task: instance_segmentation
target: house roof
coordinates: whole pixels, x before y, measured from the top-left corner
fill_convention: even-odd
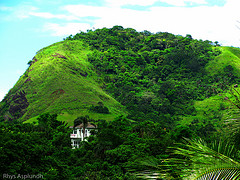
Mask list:
[[[88,123],[87,127],[85,128],[92,129],[93,129],[97,128],[97,126],[91,123]],[[83,123],[82,123],[79,125],[75,126],[75,128],[79,128],[77,129],[83,128]],[[70,128],[74,128],[74,126],[70,126]]]

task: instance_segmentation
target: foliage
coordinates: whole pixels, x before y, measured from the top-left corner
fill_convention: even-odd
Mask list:
[[[209,179],[210,175],[214,179],[225,176],[232,176],[233,179],[239,177],[239,169],[240,165],[239,158],[239,151],[230,143],[226,141],[222,141],[211,143],[207,143],[200,139],[192,139],[192,140],[185,138],[185,142],[175,144],[175,146],[169,148],[170,152],[171,152],[170,156],[159,161],[159,160],[155,158],[151,158],[140,161],[141,165],[149,170],[154,170],[161,174],[166,174],[167,177],[175,179]]]
[[[206,169],[215,169],[219,168],[226,169],[229,167],[234,167],[239,168],[240,164],[237,160],[239,155],[238,152],[233,145],[221,141],[217,143],[208,144],[201,140],[202,139],[196,140],[192,140],[186,139],[186,142],[173,150],[175,155],[179,155],[185,157],[184,159],[180,159],[174,158],[169,160],[169,162],[172,161],[178,164],[180,168],[182,163],[182,172],[186,174],[188,174],[188,176],[193,176],[193,174],[198,174],[202,172],[206,173]],[[214,170],[210,170],[211,172],[216,171]]]
[[[42,174],[47,179],[51,179],[55,178],[62,179],[115,179],[136,179],[129,169],[137,159],[152,155],[156,155],[164,152],[167,147],[171,142],[169,133],[162,128],[160,124],[149,121],[143,122],[132,122],[124,117],[120,117],[110,122],[103,120],[98,120],[98,130],[95,136],[90,136],[87,141],[82,141],[79,149],[72,149],[70,145],[70,141],[69,137],[70,131],[66,124],[57,120],[57,116],[53,114],[41,114],[38,119],[38,125],[26,123],[24,124],[20,122],[10,123],[4,122],[0,123],[1,137],[0,147],[1,153],[1,158],[0,165],[2,172],[7,172],[13,174],[20,174],[24,173],[31,174]],[[88,117],[81,117],[77,119],[85,119]]]
[[[105,106],[104,106],[102,102],[98,102],[98,105],[97,106],[91,105],[93,106],[90,106],[89,110],[97,113],[109,114],[109,109]]]
[[[103,77],[106,91],[127,108],[129,114],[128,118],[139,121],[143,121],[146,119],[163,123],[167,127],[173,127],[173,124],[182,116],[195,116],[196,110],[192,103],[197,100],[203,100],[217,94],[224,92],[228,88],[228,84],[236,81],[236,72],[233,68],[234,64],[228,65],[221,71],[212,71],[211,62],[215,62],[214,58],[226,49],[219,47],[214,47],[212,42],[193,39],[190,34],[185,37],[178,36],[168,33],[159,32],[155,34],[146,31],[140,32],[130,28],[125,29],[119,25],[112,28],[106,28],[94,30],[89,30],[87,33],[81,32],[74,36],[70,36],[65,39],[68,41],[80,40],[88,43],[93,53],[88,55],[88,61],[92,64],[99,74]],[[91,109],[95,109],[92,105]]]
[[[64,41],[54,44],[39,51],[30,62],[27,70],[5,97],[0,104],[0,169],[11,174],[34,174],[39,173],[43,174],[45,179],[132,179],[152,177],[179,179],[204,175],[224,172],[228,170],[232,172],[239,168],[239,151],[240,133],[238,123],[239,112],[230,118],[231,126],[220,123],[226,116],[226,112],[235,106],[239,106],[239,92],[237,88],[228,90],[230,85],[239,83],[239,67],[240,49],[228,47],[219,47],[217,42],[206,41],[193,39],[191,35],[181,36],[165,32],[152,33],[147,31],[139,32],[131,28],[124,28],[120,26],[109,28],[90,30],[67,37]],[[70,125],[76,126],[83,122],[84,129],[89,121],[96,123],[98,128],[94,134],[81,143],[79,149],[71,149],[69,134],[71,133],[65,121]],[[231,134],[224,131],[235,126],[237,130]],[[180,143],[184,137],[186,142]],[[230,169],[231,165],[237,168]],[[30,124],[25,122],[38,122]]]
[[[20,122],[10,123],[0,123],[0,132],[1,140],[0,144],[1,156],[0,167],[2,173],[15,174],[41,174],[47,179],[51,179],[52,177],[59,178],[63,178],[70,179],[72,177],[68,168],[65,164],[65,158],[66,158],[64,154],[68,154],[70,147],[69,134],[69,130],[65,123],[60,122],[56,120],[56,115],[44,114],[39,117],[39,125],[28,124],[24,124]]]
[[[220,179],[218,180],[223,179],[232,179],[234,180],[239,178],[240,176],[240,169],[238,168],[219,168],[221,169],[216,169],[206,172],[202,175],[199,177],[195,179],[198,180],[202,180],[211,179],[215,180]]]

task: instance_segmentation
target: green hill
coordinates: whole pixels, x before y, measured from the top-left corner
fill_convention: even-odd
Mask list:
[[[201,173],[206,175],[212,172],[224,170],[237,170],[240,158],[240,139],[239,120],[240,98],[240,66],[240,49],[232,47],[221,47],[212,42],[194,39],[190,35],[180,36],[165,32],[152,33],[147,31],[139,32],[133,29],[115,26],[111,28],[91,30],[67,37],[64,41],[56,43],[39,51],[33,59],[28,62],[29,67],[0,103],[0,166],[3,172],[10,172],[14,174],[38,174],[47,179],[137,179],[157,175],[164,176],[157,178],[174,179],[182,179],[191,178]],[[69,134],[73,131],[68,128],[78,116],[78,120],[89,119],[80,117],[87,115],[98,125],[98,131],[90,131],[95,135],[77,144],[79,148],[72,149]],[[231,117],[231,122],[227,124],[223,122]]]
[[[179,124],[191,125],[191,123],[196,121],[214,123],[222,120],[222,114],[226,110],[229,103],[223,100],[231,85],[239,83],[239,65],[240,49],[231,47],[217,47],[210,41],[195,40],[189,34],[185,37],[164,32],[152,33],[147,31],[139,32],[133,29],[115,26],[111,28],[105,28],[69,36],[64,41],[56,43],[39,51],[29,64],[30,66],[6,96],[0,104],[0,115],[1,121],[18,119],[28,122],[35,121],[40,114],[48,112],[59,114],[58,119],[72,123],[77,116],[88,115],[94,119],[102,119],[111,120],[118,116],[123,115],[130,119],[137,121],[143,121],[147,120],[159,122],[164,126],[172,128]],[[106,112],[101,112],[98,108],[105,108]]]
[[[87,55],[91,53],[88,46],[87,46],[80,41],[64,41],[52,45],[41,50],[37,53],[33,60],[29,62],[30,66],[20,78],[15,85],[9,92],[1,104],[1,113],[5,113],[4,117],[7,119],[12,119],[19,118],[23,120],[31,119],[29,121],[35,120],[37,116],[42,113],[47,112],[60,114],[59,119],[69,121],[70,124],[77,116],[84,115],[89,115],[94,118],[114,119],[116,115],[125,114],[125,110],[123,106],[103,90],[104,83],[101,77],[95,72],[94,68],[87,60]],[[92,105],[97,105],[98,102],[102,102],[109,110],[110,114],[96,113],[89,111],[89,107]]]

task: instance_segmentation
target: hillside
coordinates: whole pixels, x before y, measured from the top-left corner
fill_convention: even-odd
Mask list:
[[[0,114],[1,120],[11,120],[18,119],[29,122],[35,121],[40,114],[48,112],[59,114],[58,118],[71,124],[76,117],[89,114],[90,118],[112,120],[118,116],[123,115],[135,121],[142,121],[149,120],[162,123],[166,127],[173,128],[178,124],[191,124],[196,119],[212,123],[221,120],[223,112],[214,108],[204,109],[209,112],[214,111],[215,115],[209,116],[202,112],[202,104],[208,104],[216,96],[219,104],[223,110],[227,104],[222,100],[231,85],[238,83],[239,75],[239,49],[230,47],[220,47],[209,41],[195,40],[189,34],[185,37],[164,32],[154,34],[147,31],[139,32],[130,28],[125,29],[120,26],[115,26],[109,29],[105,28],[94,31],[90,30],[86,33],[82,32],[75,35],[67,37],[64,41],[56,43],[37,52],[36,56],[29,63],[29,67],[0,104]],[[100,104],[107,108],[110,113],[105,113],[93,111]]]
[[[37,53],[33,60],[29,62],[29,67],[26,71],[20,78],[15,85],[9,92],[1,104],[1,114],[4,114],[5,119],[14,119],[18,118],[25,120],[35,117],[42,113],[47,112],[60,114],[60,119],[67,120],[76,118],[77,116],[90,114],[94,118],[97,113],[97,118],[113,119],[117,114],[125,114],[124,107],[113,98],[106,93],[103,89],[104,84],[102,79],[98,75],[91,64],[87,60],[87,55],[91,52],[88,46],[84,45],[81,41],[64,41],[52,45],[41,50]],[[92,105],[97,105],[98,102],[102,102],[109,109],[110,113],[108,114],[90,112],[88,108]]]
[[[240,62],[240,49],[232,47],[217,47],[222,53],[218,56],[217,56],[211,61],[206,65],[206,72],[211,76],[217,78],[217,81],[210,86],[209,88],[215,95],[204,99],[200,101],[195,101],[193,105],[195,106],[196,112],[192,117],[192,115],[188,116],[182,116],[181,124],[193,125],[194,123],[198,122],[207,124],[206,121],[211,121],[212,124],[219,127],[223,121],[229,118],[229,113],[232,109],[236,109],[233,103],[237,104],[236,101],[236,97],[234,97],[234,94],[237,95],[237,92],[240,92],[240,88],[237,86],[233,88],[234,82],[239,84]],[[232,79],[236,79],[231,83],[228,82]],[[222,88],[227,85],[228,89]]]
[[[240,164],[240,137],[239,120],[240,98],[240,49],[232,47],[222,47],[213,42],[194,39],[190,35],[180,36],[165,32],[153,33],[147,31],[139,32],[133,29],[115,26],[111,28],[97,29],[79,33],[38,51],[33,59],[28,62],[29,67],[8,93],[0,104],[0,168],[5,172],[10,172],[14,174],[40,174],[46,179],[138,179],[153,176],[159,179],[192,179],[199,176],[224,172],[234,172],[237,177]],[[69,135],[73,131],[68,127],[83,120],[93,121],[98,127],[97,131],[91,130],[94,135],[87,137],[87,141],[76,142],[71,145]],[[79,145],[79,148],[72,149],[72,145]]]
[[[206,67],[208,73],[212,75],[218,74],[223,72],[227,70],[223,68],[232,66],[233,74],[236,76],[240,71],[240,50],[239,48],[229,47],[219,47],[219,48],[222,53],[212,61],[208,63],[208,64]]]

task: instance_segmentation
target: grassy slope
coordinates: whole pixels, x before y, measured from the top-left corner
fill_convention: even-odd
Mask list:
[[[80,41],[64,41],[52,45],[39,51],[35,57],[37,61],[31,65],[27,71],[21,77],[13,88],[13,90],[24,90],[27,94],[27,98],[30,104],[26,112],[22,118],[23,120],[30,119],[26,122],[31,122],[36,120],[36,116],[44,112],[56,113],[60,113],[59,120],[67,121],[71,124],[76,117],[82,115],[88,115],[93,118],[97,119],[102,118],[109,120],[113,119],[117,116],[125,113],[124,108],[114,99],[104,92],[101,86],[103,86],[103,82],[99,76],[95,72],[93,67],[87,60],[87,54],[92,52]],[[102,114],[89,112],[88,109],[91,104],[96,105],[99,101],[103,102],[105,106],[109,108],[111,114]]]
[[[227,47],[219,47],[219,48],[222,52],[222,54],[217,57],[216,57],[214,61],[209,62],[208,66],[206,68],[207,72],[211,74],[212,75],[219,73],[217,72],[222,72],[224,67],[228,66],[226,65],[231,65],[234,69],[234,73],[240,73],[240,60],[239,62],[240,54],[240,50],[239,48]]]
[[[223,121],[224,120],[228,118],[228,111],[231,109],[236,109],[233,105],[230,101],[230,100],[234,101],[234,99],[232,95],[228,92],[219,94],[213,96],[202,101],[196,101],[194,104],[195,108],[197,112],[195,116],[182,117],[181,124],[190,124],[192,121],[197,119],[201,122],[205,121],[206,119],[211,120],[213,123],[220,124],[217,122],[219,118],[219,115]],[[240,50],[239,48],[227,47],[218,47],[222,52],[222,53],[207,65],[206,68],[207,72],[211,75],[218,74],[216,73],[220,72],[224,70],[222,69],[228,65],[230,65],[233,67],[234,71],[233,70],[234,75],[235,75],[239,77],[240,69]],[[229,98],[229,100],[224,100],[225,96]],[[240,88],[239,87],[235,89],[240,92]]]

